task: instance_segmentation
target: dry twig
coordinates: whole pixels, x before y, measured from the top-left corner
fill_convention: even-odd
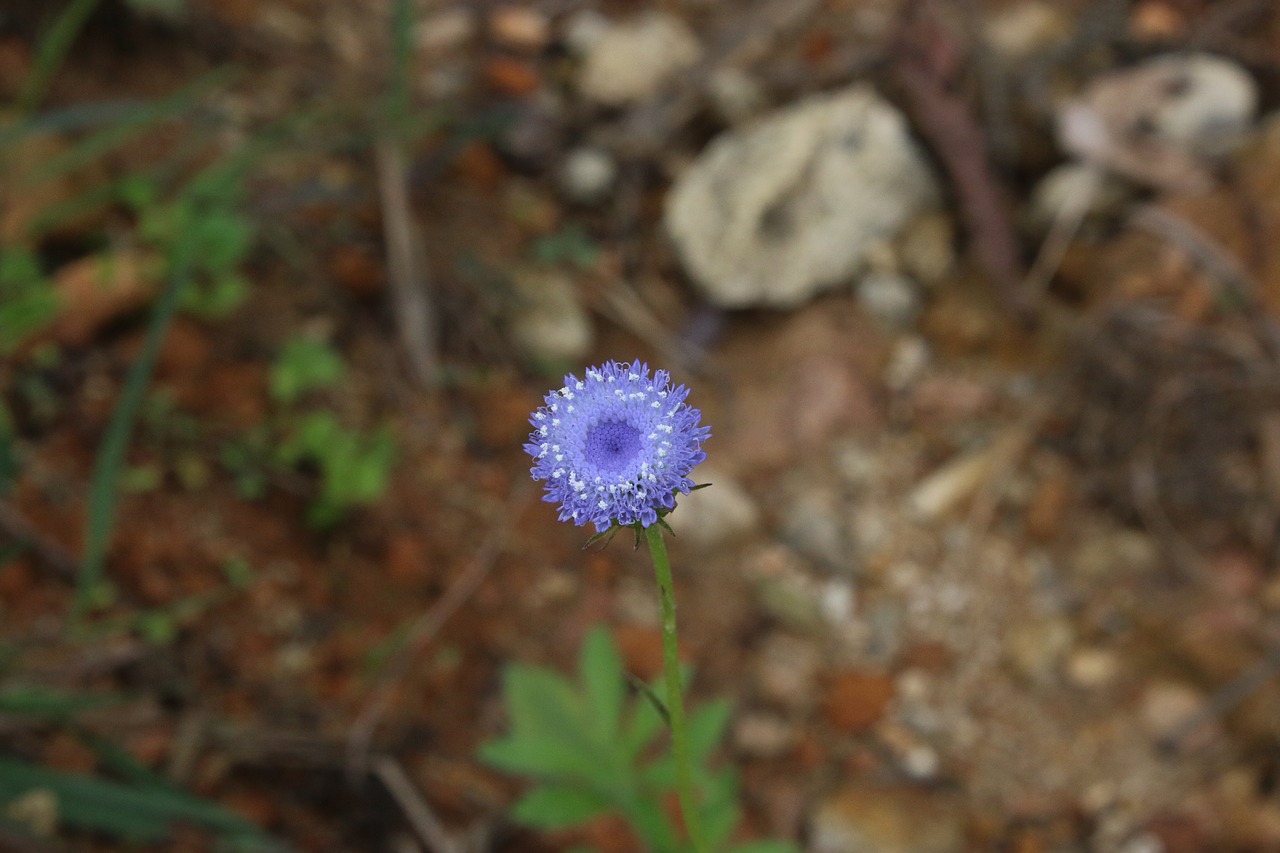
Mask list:
[[[427,849],[435,853],[459,853],[459,849],[399,763],[386,756],[380,756],[373,761],[372,771],[395,801]]]
[[[908,97],[915,123],[936,153],[954,185],[963,218],[979,257],[1007,307],[1022,318],[1029,318],[1035,308],[1020,287],[1023,276],[1018,254],[1018,241],[1004,191],[989,162],[986,135],[959,95],[952,91],[962,63],[962,47],[931,14],[928,0],[911,0],[905,6],[894,52],[896,77]]]
[[[433,388],[438,379],[438,365],[436,319],[431,301],[422,239],[413,221],[408,194],[408,173],[402,146],[393,136],[384,135],[378,140],[375,151],[389,276],[396,307],[395,314],[398,331],[415,378],[425,388]]]
[[[512,489],[506,505],[499,514],[467,567],[441,598],[417,619],[410,629],[405,643],[381,674],[366,705],[351,727],[347,740],[346,761],[349,780],[354,783],[367,773],[369,751],[373,736],[391,702],[396,687],[409,671],[411,666],[444,625],[473,594],[491,570],[512,528],[528,503],[534,488],[532,481],[528,479]]]

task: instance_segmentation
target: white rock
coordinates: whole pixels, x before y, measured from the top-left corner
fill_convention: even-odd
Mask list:
[[[880,323],[894,329],[908,328],[915,320],[921,311],[921,296],[916,285],[907,277],[897,273],[887,272],[872,272],[863,277],[858,283],[856,291],[858,301],[867,312]]]
[[[617,164],[607,151],[593,147],[578,147],[567,154],[561,168],[560,185],[566,197],[579,204],[593,204],[603,199],[612,188],[617,176]]]
[[[753,498],[739,483],[722,471],[704,464],[696,470],[696,482],[713,484],[708,488],[696,490],[688,495],[678,496],[679,512],[672,516],[672,524],[679,537],[698,547],[709,548],[750,533],[759,524],[760,512]]]
[[[812,706],[817,690],[817,677],[822,660],[819,648],[812,641],[780,632],[773,632],[765,639],[756,658],[756,686],[762,699],[788,709],[804,709]]]
[[[868,86],[860,85],[834,93],[815,96],[765,117],[744,129],[729,131],[714,140],[677,182],[668,196],[665,223],[687,271],[710,301],[723,307],[794,306],[849,279],[858,271],[870,247],[891,237],[915,215],[935,202],[938,193],[931,170],[910,136],[903,116]]]
[[[1077,218],[1081,216],[1103,216],[1115,212],[1130,196],[1131,191],[1128,185],[1111,174],[1089,164],[1069,162],[1060,165],[1049,171],[1034,187],[1027,216],[1028,224],[1037,230],[1045,230],[1058,218]]]
[[[1044,51],[1071,34],[1072,27],[1066,13],[1054,3],[1043,0],[1028,0],[1007,6],[991,14],[986,21],[982,29],[983,42],[995,51],[996,55],[1008,63],[1017,63]]]
[[[740,124],[759,113],[766,104],[766,97],[758,82],[743,70],[732,66],[727,66],[718,69],[711,74],[707,84],[707,92],[712,106],[720,117],[728,124]]]
[[[935,285],[952,274],[956,264],[954,226],[950,216],[940,211],[930,211],[912,219],[900,235],[896,249],[903,270],[926,286]]]
[[[886,386],[893,391],[902,391],[920,379],[931,360],[931,352],[927,342],[917,334],[900,338],[895,344],[882,378]]]
[[[562,31],[562,38],[567,48],[573,53],[579,56],[586,56],[608,31],[612,25],[608,17],[594,9],[584,8],[572,14],[565,20]]]
[[[1069,621],[1059,617],[1051,617],[1022,626],[1009,632],[1005,642],[1005,655],[1020,676],[1034,684],[1048,684],[1055,680],[1061,663],[1074,641],[1074,631]]]
[[[857,786],[843,789],[828,795],[816,808],[810,820],[808,850],[812,853],[952,853],[966,849],[965,838],[966,821],[962,805],[954,795],[907,786],[883,787]]]
[[[512,273],[512,283],[519,301],[510,322],[510,331],[515,342],[531,361],[552,365],[583,360],[592,344],[595,335],[589,315],[579,300],[571,279],[557,271],[522,267]]]
[[[1074,651],[1067,660],[1066,668],[1068,677],[1073,685],[1086,689],[1093,689],[1106,686],[1114,682],[1120,671],[1120,661],[1115,653],[1107,649],[1095,647],[1086,647]]]
[[[1167,75],[1174,90],[1155,115],[1155,132],[1163,139],[1193,154],[1212,158],[1221,157],[1231,152],[1243,141],[1253,121],[1258,99],[1257,87],[1251,76],[1233,62],[1205,54],[1172,56],[1154,60],[1147,66]]]
[[[798,552],[831,568],[846,566],[850,560],[839,495],[831,489],[805,487],[797,488],[795,496],[787,503],[786,513],[781,525],[781,537]]]
[[[1254,118],[1258,100],[1257,85],[1245,71],[1232,62],[1205,54],[1162,56],[1133,67],[1105,75],[1092,83],[1080,96],[1063,105],[1057,113],[1057,133],[1061,147],[1076,158],[1098,164],[1126,178],[1161,187],[1203,190],[1212,183],[1204,161],[1212,162],[1234,151],[1246,138]]]
[[[578,82],[579,89],[585,98],[605,105],[618,106],[644,99],[655,93],[666,81],[695,63],[700,56],[701,48],[694,34],[679,18],[660,12],[650,12],[632,19],[612,24],[589,43]]]
[[[783,719],[773,714],[757,712],[744,714],[734,725],[733,734],[734,743],[741,752],[748,756],[762,758],[777,758],[786,753],[797,740],[796,728]]]
[[[856,600],[856,593],[852,581],[846,578],[831,578],[824,584],[821,591],[820,606],[823,615],[827,622],[834,626],[840,626],[850,621],[854,615]]]
[[[436,55],[460,48],[474,37],[477,27],[474,14],[464,8],[455,6],[443,9],[425,17],[415,26],[414,39],[419,50],[431,55]]]
[[[1143,692],[1139,718],[1148,735],[1157,742],[1176,737],[1180,739],[1180,746],[1193,749],[1206,746],[1222,737],[1222,729],[1217,720],[1204,715],[1208,700],[1199,690],[1185,683],[1173,681],[1156,681],[1147,685]]]

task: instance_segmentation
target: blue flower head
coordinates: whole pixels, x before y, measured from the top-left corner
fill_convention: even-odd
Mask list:
[[[669,372],[654,370],[639,361],[628,363],[611,362],[587,370],[582,381],[572,374],[565,377],[563,388],[549,393],[530,421],[534,428],[524,449],[533,457],[532,477],[546,483],[543,501],[560,504],[559,519],[581,526],[591,521],[601,533],[613,525],[649,527],[675,505],[675,492],[689,493],[695,484],[687,476],[706,457],[700,446],[710,435],[710,427],[700,425],[701,412],[684,402],[689,390],[683,385],[671,386]]]

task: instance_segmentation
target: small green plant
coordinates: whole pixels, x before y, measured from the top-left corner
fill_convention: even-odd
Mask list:
[[[580,224],[568,224],[555,232],[538,238],[532,245],[531,251],[534,261],[547,265],[563,265],[572,266],[582,270],[589,270],[594,268],[600,258],[600,248]]]
[[[308,337],[294,337],[285,343],[270,372],[270,392],[279,409],[272,435],[249,436],[249,440],[224,446],[223,465],[233,471],[241,491],[253,491],[264,485],[254,473],[260,469],[252,463],[256,454],[273,442],[272,461],[287,466],[312,465],[320,477],[320,491],[308,511],[308,522],[322,528],[338,522],[351,508],[377,500],[387,488],[396,451],[395,441],[386,425],[370,432],[347,427],[332,412],[301,408],[299,403],[309,394],[336,385],[346,373],[341,356],[324,342]]]
[[[332,386],[340,380],[344,372],[344,365],[340,355],[323,342],[307,337],[295,337],[286,342],[272,368],[270,378],[270,390],[272,398],[283,404],[292,404],[309,392]]]
[[[288,437],[277,449],[279,459],[286,464],[312,463],[319,469],[322,489],[307,512],[310,524],[321,527],[329,526],[341,519],[351,507],[376,501],[386,491],[396,450],[394,439],[385,426],[369,435],[343,426],[333,414],[328,412],[308,412],[298,418]]]
[[[578,684],[550,669],[522,664],[509,665],[503,677],[503,697],[510,724],[509,734],[480,747],[480,759],[505,772],[532,777],[537,783],[513,807],[515,821],[542,830],[566,830],[611,812],[624,818],[646,848],[657,853],[676,853],[689,849],[671,820],[665,803],[677,793],[676,764],[662,737],[666,701],[661,686],[642,685],[638,695],[628,697],[628,680],[616,645],[605,628],[597,627],[585,639],[580,655]],[[693,781],[698,792],[700,817],[710,849],[742,853],[787,853],[795,848],[787,842],[767,841],[732,844],[730,839],[741,818],[738,777],[733,767],[713,767],[711,759],[733,711],[729,702],[722,700],[708,703],[690,715],[688,729]]]
[[[170,257],[172,248],[181,240],[189,240],[194,248],[191,255],[190,283],[183,295],[182,310],[205,319],[223,318],[240,306],[248,295],[249,285],[240,272],[253,239],[253,225],[238,207],[238,185],[223,193],[186,192],[166,201],[157,181],[141,176],[123,183],[120,189],[122,200],[134,210],[139,220],[138,232],[144,243],[156,249],[163,257]]]

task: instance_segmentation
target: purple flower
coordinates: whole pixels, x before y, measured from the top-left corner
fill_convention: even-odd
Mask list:
[[[688,493],[695,485],[687,476],[706,457],[700,446],[710,435],[710,428],[699,424],[701,413],[684,402],[689,390],[684,385],[670,386],[670,373],[656,369],[651,377],[648,366],[638,361],[629,364],[612,362],[587,370],[582,381],[572,374],[565,377],[563,388],[548,394],[529,422],[535,427],[524,449],[534,458],[532,478],[546,482],[543,501],[560,504],[559,519],[581,526],[591,521],[601,533],[613,525],[649,527],[675,505],[675,492]]]

